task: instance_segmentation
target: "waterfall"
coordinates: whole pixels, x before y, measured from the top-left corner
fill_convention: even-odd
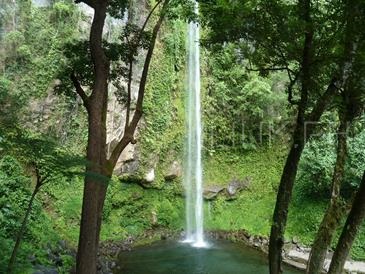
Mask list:
[[[200,90],[200,68],[199,25],[194,22],[190,22],[188,26],[188,57],[187,106],[186,110],[187,122],[187,127],[186,160],[184,175],[184,182],[186,194],[186,234],[184,242],[188,242],[197,247],[203,247],[207,245],[204,240],[203,221],[203,198],[202,161],[201,157],[202,143],[201,113]],[[196,1],[195,6],[195,12],[198,13],[198,4]]]

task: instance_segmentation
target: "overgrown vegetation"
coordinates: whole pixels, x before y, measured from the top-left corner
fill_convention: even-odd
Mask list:
[[[34,167],[42,167],[49,181],[36,196],[22,240],[15,266],[15,273],[31,273],[36,269],[47,267],[66,274],[75,264],[75,252],[78,241],[83,192],[82,171],[79,156],[85,154],[87,138],[87,113],[66,79],[74,68],[79,69],[86,80],[81,82],[83,86],[90,85],[91,61],[86,64],[79,53],[87,50],[89,44],[80,41],[80,29],[85,17],[72,1],[56,1],[49,7],[38,8],[28,0],[2,6],[0,28],[0,165],[0,271],[5,272],[28,203],[37,180]],[[284,69],[271,69],[270,62],[275,65],[278,48],[260,48],[254,52],[253,37],[237,40],[238,31],[223,16],[219,28],[227,28],[231,33],[217,31],[216,21],[202,29],[202,85],[204,146],[203,152],[204,181],[206,186],[227,186],[231,181],[249,178],[249,186],[230,201],[223,194],[205,203],[205,224],[207,230],[245,230],[254,235],[269,236],[275,202],[284,165],[292,140],[291,134],[297,113],[296,104],[288,104],[288,95],[294,101],[300,98],[300,81],[293,77],[302,77],[298,62],[301,57],[297,50],[302,46],[303,38],[296,38],[292,45],[286,28],[273,34],[272,41],[287,35],[281,42],[291,59]],[[103,224],[100,237],[102,241],[121,241],[131,236],[142,240],[147,231],[170,230],[178,233],[184,230],[184,203],[182,179],[178,177],[171,180],[165,180],[166,172],[174,161],[184,164],[186,53],[186,11],[177,9],[169,15],[158,36],[148,75],[142,120],[136,137],[137,171],[110,180],[102,217]],[[307,141],[300,160],[284,240],[294,240],[310,247],[314,239],[331,195],[331,181],[336,155],[335,135],[338,118],[334,114],[342,99],[337,97],[321,118],[322,124]],[[341,199],[350,204],[360,183],[364,168],[365,146],[364,118],[360,114],[351,125],[348,137],[348,155],[341,190]],[[318,56],[328,58],[314,67],[313,86],[322,88],[332,76],[335,65],[329,60],[337,60],[344,47],[331,40],[318,51]],[[352,258],[365,261],[365,227],[363,224],[351,251]],[[259,1],[263,7],[280,18],[293,7]],[[317,23],[325,19],[336,29],[339,14],[332,12],[328,18],[315,18]],[[120,56],[122,48],[113,48],[111,42],[108,46],[108,57]],[[126,67],[121,70],[122,76],[114,74],[121,68],[116,66],[112,72],[115,82],[125,79]],[[262,42],[269,29],[264,28],[255,33],[258,44]],[[307,113],[312,109],[320,94],[313,92],[307,107]],[[331,247],[335,248],[345,220],[341,220],[341,225],[336,231]],[[155,177],[152,183],[146,183],[144,177],[150,169],[154,169]],[[220,7],[227,11],[238,7],[223,0]],[[362,90],[357,84],[358,74],[351,76],[351,88]],[[253,8],[247,5],[241,9],[251,18]],[[355,68],[361,71],[364,57],[363,51]],[[235,25],[246,31],[252,31],[251,26],[240,26],[238,17]],[[206,5],[204,10],[207,17],[215,14],[215,10],[209,10]],[[55,87],[60,85],[58,76],[62,76],[63,94]],[[76,67],[69,67],[73,58],[79,59]],[[328,1],[331,11],[337,1]],[[334,46],[328,57],[322,53]],[[293,25],[298,32],[303,31],[302,26]],[[136,26],[130,26],[129,32],[135,30]],[[149,8],[157,3],[150,1]],[[363,102],[357,96],[355,102]],[[136,71],[142,69],[135,64]],[[150,36],[146,32],[146,42]]]

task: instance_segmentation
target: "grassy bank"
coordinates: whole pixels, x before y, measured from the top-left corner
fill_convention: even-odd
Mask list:
[[[206,185],[226,185],[234,179],[242,179],[250,176],[251,183],[248,189],[241,192],[236,199],[227,201],[224,195],[220,195],[217,199],[205,202],[205,224],[206,230],[235,230],[244,229],[253,235],[268,236],[276,197],[276,190],[279,182],[286,151],[285,147],[275,146],[242,153],[243,152],[222,151],[206,157],[204,161],[204,179]],[[122,182],[116,177],[110,184],[104,211],[101,237],[102,241],[120,241],[130,236],[146,240],[144,236],[147,231],[155,230],[182,231],[184,226],[184,201],[181,182],[166,182],[158,189],[146,189],[133,182]],[[30,222],[29,229],[22,246],[19,258],[21,273],[29,273],[31,257],[35,257],[37,264],[54,266],[54,262],[48,252],[59,253],[63,263],[57,267],[60,273],[66,273],[74,261],[70,253],[58,250],[64,246],[74,251],[77,245],[82,198],[82,190],[83,186],[82,177],[73,181],[50,185],[41,192],[37,204],[43,208],[40,217]],[[304,199],[298,194],[299,184],[294,189],[294,198],[290,209],[286,235],[288,240],[294,239],[305,245],[310,245],[317,230],[326,206],[326,200],[312,199]],[[363,227],[352,248],[352,258],[359,260],[365,260],[365,228]],[[4,246],[2,264],[5,264],[13,242],[9,240],[1,239]]]
[[[235,200],[227,201],[223,195],[214,200],[205,203],[205,225],[207,230],[231,230],[244,229],[254,235],[269,236],[271,220],[276,198],[276,192],[286,154],[286,148],[282,146],[274,146],[246,152],[218,152],[204,159],[204,180],[206,185],[227,185],[231,180],[250,177],[251,183],[248,190],[242,191]],[[145,230],[164,228],[175,230],[182,230],[184,226],[184,202],[181,192],[181,182],[166,182],[161,189],[145,189],[134,183],[122,183],[116,178],[111,182],[104,212],[104,221],[101,236],[102,240],[119,240],[127,237],[141,235]],[[288,240],[295,239],[305,245],[310,245],[314,237],[326,207],[327,200],[309,199],[304,199],[295,191],[299,188],[297,184],[294,190],[294,196],[290,210],[286,234]],[[67,188],[52,189],[54,197],[58,197],[53,206],[58,209],[51,212],[57,229],[65,239],[76,245],[78,234],[78,220],[81,206],[82,184],[78,182],[71,187]],[[352,255],[355,259],[365,260],[365,248],[362,243],[365,242],[365,229],[363,228],[354,245]]]

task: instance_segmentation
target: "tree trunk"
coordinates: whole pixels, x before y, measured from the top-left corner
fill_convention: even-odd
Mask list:
[[[307,274],[318,274],[322,273],[324,262],[326,257],[327,251],[331,244],[333,236],[343,217],[345,212],[345,208],[340,197],[340,189],[344,174],[344,170],[347,154],[347,129],[348,123],[345,114],[339,114],[340,118],[340,125],[337,134],[337,155],[336,162],[332,179],[332,192],[329,206],[326,211],[321,223],[315,239],[313,243],[306,271]]]
[[[299,129],[303,126],[298,124],[295,142],[293,143],[286,161],[281,179],[276,202],[271,230],[269,246],[269,251],[270,273],[273,274],[281,273],[282,250],[284,242],[284,235],[288,211],[288,208],[291,197],[292,190],[298,167],[299,162],[304,146],[303,130]]]
[[[91,55],[94,66],[94,81],[93,90],[91,96],[87,97],[83,94],[82,98],[88,111],[88,135],[87,156],[88,164],[86,171],[81,219],[79,240],[76,265],[76,270],[78,274],[96,274],[97,270],[97,257],[99,238],[101,223],[101,214],[107,189],[107,182],[111,175],[107,169],[106,128],[107,103],[108,93],[109,62],[104,52],[102,45],[102,36],[106,15],[107,1],[94,1],[94,16],[90,33],[90,47]]]
[[[337,88],[335,84],[336,78],[334,77],[329,85],[327,89],[317,101],[312,111],[309,115],[307,119],[310,123],[306,124],[303,120],[301,112],[300,110],[298,114],[296,128],[294,134],[294,140],[287,158],[281,178],[273,217],[273,223],[271,228],[269,252],[270,273],[273,274],[281,273],[282,251],[284,240],[284,235],[289,205],[291,199],[294,183],[298,168],[299,161],[306,142],[311,136],[318,121],[330,102]]]
[[[314,242],[312,246],[306,273],[309,274],[316,274],[321,273],[325,259],[327,251],[331,244],[333,236],[343,217],[346,211],[345,206],[340,197],[340,191],[341,185],[344,175],[344,170],[347,154],[347,135],[348,123],[352,122],[356,113],[352,113],[353,107],[351,104],[352,92],[347,85],[348,79],[351,73],[357,46],[358,37],[354,33],[354,23],[359,15],[359,9],[357,0],[348,0],[346,4],[345,14],[346,18],[345,36],[343,56],[343,60],[340,66],[339,80],[337,84],[338,88],[343,88],[341,93],[343,102],[338,109],[340,124],[337,134],[338,139],[337,150],[337,157],[332,180],[332,186],[331,201],[319,228]]]
[[[100,187],[100,191],[98,199],[97,221],[97,233],[96,242],[97,250],[99,244],[101,228],[103,212],[104,205],[107,192],[108,184],[108,182],[104,182]],[[109,179],[111,178],[112,174],[106,174],[105,176]]]
[[[13,249],[11,257],[8,264],[8,272],[9,274],[13,273],[14,267],[14,266],[16,259],[17,253],[19,249],[23,235],[25,231],[27,223],[33,204],[35,197],[38,192],[40,188],[40,184],[39,186],[38,183],[34,189],[28,204],[25,215],[18,233],[16,238],[16,242]]]
[[[106,1],[85,1],[84,2],[92,6],[95,12],[90,33],[90,47],[91,55],[94,66],[94,83],[91,96],[87,96],[76,78],[75,74],[71,75],[76,91],[81,97],[88,112],[88,135],[87,158],[89,164],[86,169],[79,241],[76,266],[76,272],[79,274],[96,274],[97,270],[97,257],[101,226],[103,208],[107,190],[108,182],[112,175],[113,170],[123,150],[130,142],[134,142],[134,134],[137,126],[142,115],[142,105],[149,67],[157,36],[166,12],[168,0],[164,1],[161,15],[152,31],[152,35],[144,66],[139,88],[135,112],[131,122],[126,121],[127,126],[122,138],[110,154],[109,160],[107,156],[106,133],[106,123],[108,91],[109,62],[104,52],[102,45],[102,36],[108,2]],[[162,2],[160,0],[151,12]]]
[[[87,154],[87,158],[90,164],[87,168],[85,179],[82,211],[80,228],[79,243],[77,255],[77,274],[95,274],[97,270],[97,255],[101,222],[101,218],[105,195],[107,188],[107,180],[111,177],[107,175],[104,168],[106,160],[105,158],[106,150],[105,126],[95,125],[97,118],[93,115],[89,115],[89,136]],[[100,119],[101,113],[97,113]]]
[[[301,64],[302,69],[301,86],[301,96],[298,108],[296,127],[293,136],[293,143],[286,161],[280,182],[273,218],[271,229],[269,245],[269,262],[270,274],[277,274],[282,273],[281,262],[282,264],[282,252],[284,241],[284,235],[287,219],[288,210],[299,162],[306,140],[310,136],[305,131],[305,114],[308,102],[308,93],[311,81],[310,76],[310,67],[312,51],[313,33],[310,14],[311,4],[311,0],[302,0],[298,2],[301,13],[301,16],[304,22],[306,22],[306,30],[304,35],[303,54]],[[313,121],[310,122],[315,122],[319,120]]]
[[[343,270],[346,260],[348,256],[354,240],[365,218],[365,172],[364,172],[360,187],[357,193],[350,212],[347,219],[334,253],[329,270],[328,274],[342,274]]]

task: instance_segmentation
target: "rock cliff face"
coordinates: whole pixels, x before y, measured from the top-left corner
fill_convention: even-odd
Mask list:
[[[184,112],[183,107],[183,91],[185,54],[184,50],[185,38],[185,23],[176,24],[172,22],[166,22],[162,31],[160,32],[155,50],[155,58],[152,62],[150,70],[148,89],[144,102],[150,106],[144,109],[145,113],[140,122],[135,135],[137,143],[128,145],[121,155],[113,173],[118,176],[129,175],[136,176],[142,180],[148,177],[147,181],[162,180],[170,181],[181,177],[182,170],[180,153],[183,142],[182,133]],[[62,98],[54,94],[54,88],[60,80],[54,80],[49,85],[47,92],[41,99],[32,99],[27,109],[28,115],[23,115],[26,119],[25,123],[30,127],[45,132],[50,132],[50,128],[56,128],[56,134],[67,140],[67,125],[75,116],[83,136],[79,143],[82,146],[86,145],[86,114],[80,99],[72,106],[66,105]],[[116,86],[110,84],[107,118],[107,153],[111,152],[123,135],[126,121],[126,107],[122,101],[118,99],[118,91]],[[121,31],[127,22],[140,26],[144,23],[149,11],[148,1],[140,1],[134,0],[131,9],[126,13],[124,20],[118,20],[108,17],[104,29],[104,38],[112,41],[118,39]],[[133,66],[131,117],[137,97],[146,52],[142,50]],[[85,40],[88,38],[94,10],[85,4],[81,3],[77,5],[84,16],[79,16],[78,29]],[[34,4],[38,7],[42,7],[48,0],[39,0]],[[117,86],[127,87],[127,81],[122,79]],[[147,176],[151,169],[154,169],[155,176]],[[86,148],[80,146],[80,152]],[[146,138],[146,131],[150,132]],[[152,18],[149,27],[153,24]],[[149,124],[146,128],[147,119]],[[60,109],[60,114],[56,112]]]
[[[126,106],[118,100],[117,93],[117,89],[114,85],[110,84],[109,89],[109,97],[107,119],[107,148],[109,154],[123,135],[126,121]],[[104,28],[104,38],[110,40],[117,39],[119,32],[128,21],[141,27],[148,13],[148,8],[144,1],[135,1],[131,8],[126,14],[124,20],[119,20],[109,17],[106,20],[106,24]],[[42,124],[46,127],[50,123],[44,123],[50,116],[54,114],[54,106],[58,99],[53,93],[53,88],[55,87],[58,80],[55,80],[55,83],[51,83],[46,98],[32,101],[29,106],[30,118],[29,123],[33,123],[38,129]],[[134,173],[138,168],[139,163],[138,150],[138,144],[135,145],[129,144],[120,157],[115,169],[115,174],[120,175],[126,173]],[[137,99],[140,79],[143,67],[143,63],[145,56],[145,52],[141,52],[137,58],[133,68],[132,95],[132,113],[133,111],[133,105]],[[77,6],[85,16],[79,22],[79,29],[83,38],[87,40],[94,12],[94,10],[85,4],[81,3]],[[33,0],[33,4],[37,7],[45,7],[51,4],[50,0]],[[137,140],[140,129],[144,123],[142,119],[136,133]],[[126,87],[128,82],[121,80],[118,85]],[[59,121],[59,127],[62,128],[62,121]],[[44,132],[49,129],[43,128]],[[79,101],[76,105],[80,105]]]
[[[126,106],[118,100],[116,87],[110,84],[109,89],[110,89],[107,118],[107,133],[108,155],[123,135],[126,122]],[[134,1],[124,21],[110,21],[112,26],[106,29],[109,36],[113,36],[113,31],[119,29],[128,22],[142,27],[144,21],[148,14],[148,8],[146,5],[145,1]],[[133,173],[137,171],[139,164],[139,160],[138,143],[134,145],[130,143],[123,152],[120,157],[115,168],[114,173],[117,175],[121,175],[127,173]],[[132,111],[133,112],[133,104],[137,101],[138,91],[145,57],[145,53],[143,50],[138,56],[136,61],[133,65],[133,78],[131,87]],[[144,123],[143,118],[142,118],[136,132],[136,139],[138,140],[139,132]],[[123,81],[118,84],[127,88],[127,82]],[[133,114],[131,112],[131,118]]]
[[[144,115],[140,122],[135,135],[137,143],[128,145],[121,155],[114,170],[115,175],[119,176],[130,175],[148,184],[160,181],[172,181],[182,176],[182,169],[180,159],[176,152],[178,147],[183,143],[183,139],[179,140],[184,123],[182,118],[183,114],[184,70],[176,67],[178,62],[182,68],[185,63],[185,53],[183,49],[185,42],[185,35],[173,29],[174,22],[166,22],[159,34],[149,72],[144,104]],[[108,107],[107,126],[107,135],[108,151],[111,151],[123,134],[126,116],[125,106],[119,102],[115,92],[115,87],[110,85],[110,99]],[[125,20],[141,27],[144,23],[150,9],[146,1],[133,1]],[[132,98],[132,113],[134,103],[137,99],[139,86],[145,58],[145,51],[141,51],[133,65]],[[148,26],[153,26],[154,19],[151,19]],[[127,83],[118,83],[126,87]],[[177,27],[185,26],[185,22]],[[165,141],[168,137],[172,140]],[[180,106],[178,110],[176,105]]]

